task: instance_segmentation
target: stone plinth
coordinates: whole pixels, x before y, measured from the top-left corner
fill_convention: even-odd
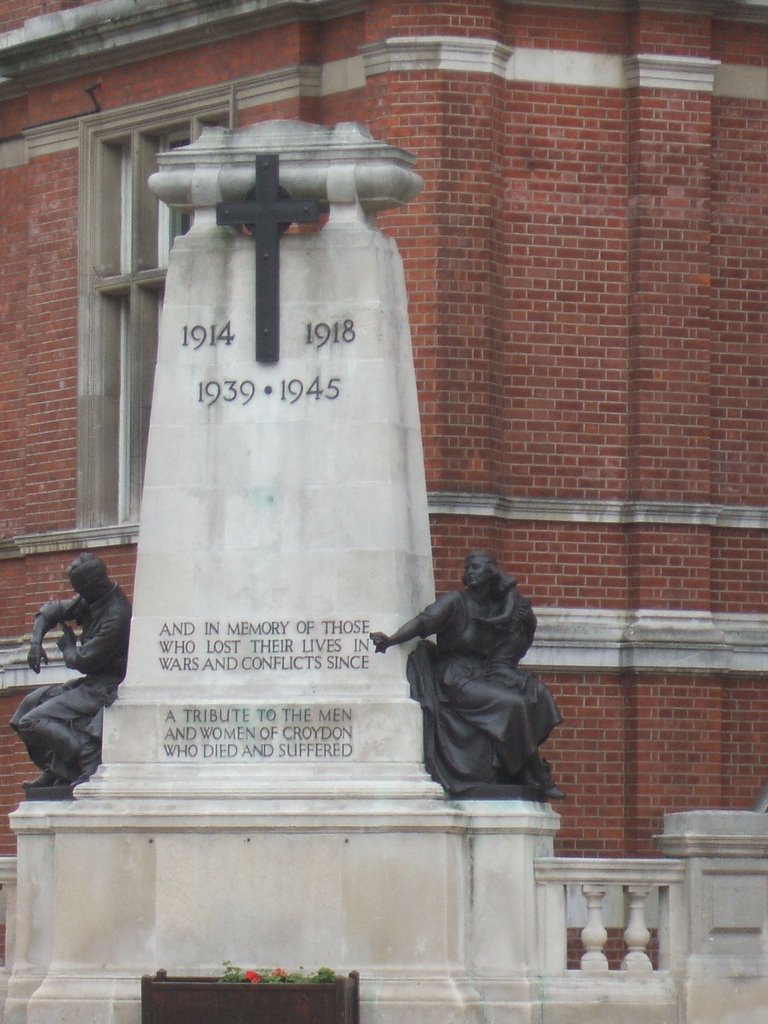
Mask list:
[[[664,854],[684,860],[686,867],[687,942],[684,956],[679,961],[685,989],[686,1024],[763,1024],[768,1006],[768,815],[744,811],[697,811],[666,815],[664,834],[657,840]]]
[[[545,806],[513,802],[379,801],[210,802],[186,800],[181,804],[158,801],[76,801],[67,809],[39,803],[25,805],[14,817],[19,841],[19,900],[26,909],[18,926],[16,963],[6,1006],[7,1024],[138,1024],[139,978],[162,967],[172,974],[219,974],[225,958],[245,966],[267,965],[361,971],[361,1019],[366,1024],[484,1024],[488,1021],[538,1023],[534,856],[550,856],[559,818]]]

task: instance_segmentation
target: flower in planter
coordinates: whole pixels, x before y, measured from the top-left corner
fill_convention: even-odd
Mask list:
[[[334,971],[326,967],[322,967],[312,974],[302,973],[303,969],[298,972],[290,973],[280,967],[269,970],[244,970],[228,961],[224,961],[224,971],[219,981],[225,983],[278,984],[305,984],[332,983],[337,979]]]

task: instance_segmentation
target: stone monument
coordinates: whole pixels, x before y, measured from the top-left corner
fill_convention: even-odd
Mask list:
[[[218,974],[223,962],[361,971],[364,1024],[455,1024],[536,1019],[533,854],[550,852],[558,818],[543,802],[451,801],[423,769],[420,707],[409,696],[403,649],[375,658],[370,629],[391,631],[434,598],[419,421],[402,270],[395,243],[376,227],[376,212],[410,201],[422,187],[408,154],[374,140],[359,126],[273,122],[235,131],[208,128],[197,142],[162,155],[151,185],[163,202],[194,215],[192,229],[175,242],[168,269],[147,460],[127,676],[104,719],[103,764],[69,804],[25,803],[12,815],[19,855],[16,955],[5,1014],[12,1024],[138,1024],[139,977],[164,967],[171,974]],[[287,220],[305,224],[285,234]]]
[[[409,200],[421,186],[405,155],[372,141],[353,125],[327,129],[286,122],[238,132],[209,128],[197,143],[164,156],[150,184],[162,199],[195,215],[191,231],[176,242],[167,283],[144,490],[129,665],[119,711],[107,721],[102,794],[264,797],[322,792],[331,777],[340,794],[428,794],[420,759],[418,711],[372,652],[368,634],[373,614],[392,620],[431,588],[431,561],[418,417],[403,283],[394,243],[372,226],[375,210]],[[229,201],[245,195],[257,174],[255,155],[279,153],[282,187],[294,195],[316,199],[329,214],[322,231],[284,236],[279,253],[280,340],[265,357],[259,312],[277,297],[255,295],[254,261],[274,265],[279,252],[260,248],[261,226],[276,225],[284,200],[263,204],[244,231],[216,226]]]

